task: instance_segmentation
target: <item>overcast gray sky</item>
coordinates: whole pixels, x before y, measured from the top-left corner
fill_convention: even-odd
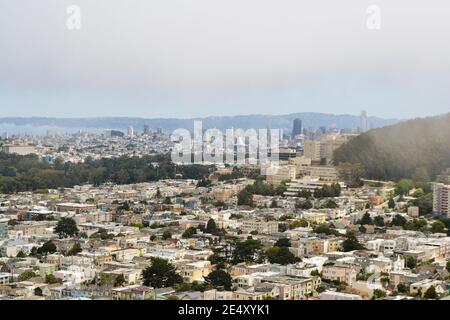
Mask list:
[[[245,114],[280,114],[309,111],[342,114],[359,114],[363,108],[371,115],[401,118],[440,114],[450,111],[450,2],[446,0],[378,0],[137,0],[0,0],[0,116],[109,116],[186,117]],[[73,4],[81,7],[81,30],[68,30],[66,7]],[[369,30],[366,25],[368,6],[373,4],[381,7],[381,30]]]

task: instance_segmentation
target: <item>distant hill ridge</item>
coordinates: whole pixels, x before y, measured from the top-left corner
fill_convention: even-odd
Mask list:
[[[314,128],[335,126],[340,129],[353,128],[357,128],[360,124],[360,117],[355,115],[337,115],[318,113],[296,113],[285,115],[249,115],[227,116],[217,116],[201,118],[182,119],[178,118],[149,118],[127,117],[104,117],[82,118],[62,118],[40,117],[8,117],[0,118],[0,125],[5,124],[21,126],[27,125],[36,126],[49,126],[53,127],[110,129],[125,130],[131,125],[137,130],[142,130],[145,124],[151,128],[162,128],[167,131],[172,131],[178,128],[185,128],[191,130],[193,127],[194,120],[202,120],[204,128],[210,128],[214,127],[223,130],[230,128],[240,128],[244,129],[253,128],[278,128],[286,130],[290,133],[292,129],[292,123],[295,118],[301,118],[304,128],[312,127]],[[368,123],[375,128],[393,124],[400,121],[396,119],[384,119],[376,117],[368,117]]]
[[[336,164],[343,162],[360,163],[364,167],[366,178],[385,180],[396,180],[402,178],[411,178],[416,169],[424,167],[432,178],[450,166],[450,113],[440,116],[424,118],[420,118],[373,130],[358,136],[335,151],[334,160]]]

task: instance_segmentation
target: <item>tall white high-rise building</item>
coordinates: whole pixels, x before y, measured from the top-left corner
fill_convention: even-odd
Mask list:
[[[446,185],[442,183],[434,183],[433,186],[433,212],[434,214],[445,215],[450,216],[450,185]]]
[[[368,121],[367,113],[366,111],[362,111],[360,117],[360,129],[362,133],[367,132],[369,128]]]
[[[131,126],[129,126],[128,129],[128,137],[134,137],[134,128]]]

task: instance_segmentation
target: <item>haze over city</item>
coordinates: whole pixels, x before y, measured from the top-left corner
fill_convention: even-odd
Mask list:
[[[320,301],[399,301],[450,300],[450,18],[449,0],[420,1],[414,0],[59,0],[0,0],[0,316],[11,314],[14,320],[25,311],[61,319],[79,310],[81,319],[93,313],[64,302],[62,313],[42,303],[19,307],[27,301],[84,300],[100,312],[102,319],[138,319],[155,314],[186,319],[237,319],[241,317],[287,319],[310,314],[322,319],[328,310],[331,317],[360,318],[362,314],[353,308],[319,307]],[[413,303],[396,309],[404,318],[416,306],[431,313],[437,310]],[[143,306],[119,306],[122,300],[133,300]],[[95,307],[98,300],[112,301],[112,307]],[[380,308],[380,320],[393,313]],[[10,311],[3,302],[15,301]]]

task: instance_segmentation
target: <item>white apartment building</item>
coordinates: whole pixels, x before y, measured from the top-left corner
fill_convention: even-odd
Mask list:
[[[433,213],[443,215],[449,215],[450,213],[450,185],[446,185],[442,183],[434,183],[433,186]]]

